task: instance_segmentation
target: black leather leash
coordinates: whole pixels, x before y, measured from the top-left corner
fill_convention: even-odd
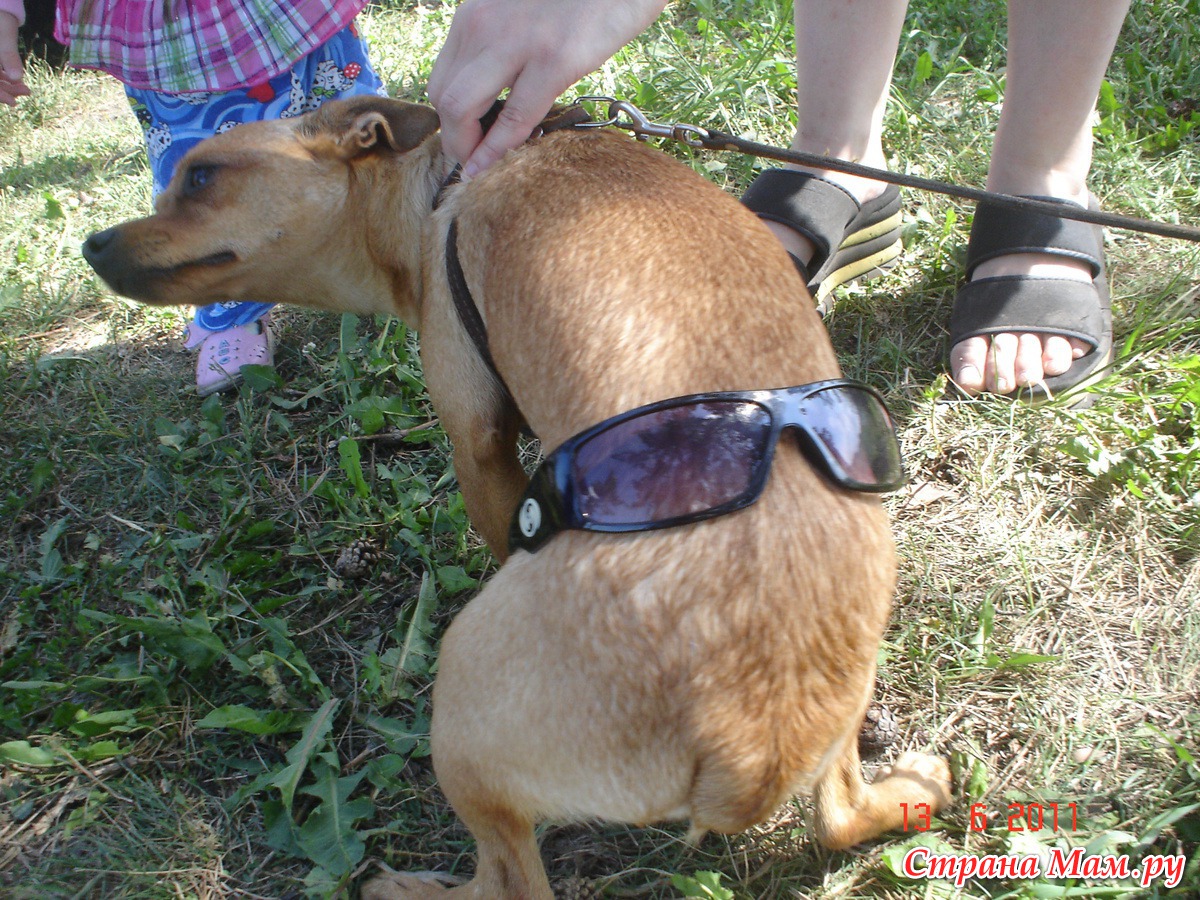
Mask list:
[[[1107,227],[1135,231],[1192,242],[1200,242],[1200,228],[1139,218],[1040,199],[1000,193],[902,173],[897,173],[831,157],[776,147],[721,132],[687,124],[665,124],[651,121],[635,106],[627,101],[603,96],[584,96],[575,100],[573,104],[608,103],[608,116],[579,127],[616,127],[630,130],[640,139],[659,137],[680,141],[698,149],[738,152],[778,161],[841,172],[869,179],[951,196],[975,202],[986,202],[1009,208],[1034,211],[1059,218],[1067,218]]]
[[[567,106],[557,108],[531,133],[530,140],[559,129],[616,127],[632,131],[640,141],[653,136],[679,141],[699,149],[738,152],[779,161],[832,170],[897,185],[1015,209],[1036,211],[1047,215],[1192,242],[1200,242],[1200,228],[1132,217],[1041,199],[999,193],[871,167],[826,156],[780,148],[689,124],[668,124],[652,122],[632,103],[611,97],[583,95]],[[508,398],[513,397],[496,367],[489,346],[485,324],[467,284],[457,250],[458,224],[456,219],[449,226],[446,242],[445,261],[450,291],[458,317],[483,360]],[[432,208],[437,209],[447,189],[461,181],[460,166],[456,166],[439,187]],[[493,124],[504,102],[499,100],[480,121],[485,131]],[[583,104],[608,103],[607,119],[594,118]]]

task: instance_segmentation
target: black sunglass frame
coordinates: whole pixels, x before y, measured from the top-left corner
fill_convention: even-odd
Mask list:
[[[881,395],[868,385],[849,379],[830,379],[797,386],[763,390],[700,393],[671,398],[638,407],[602,421],[567,439],[543,459],[532,475],[512,520],[509,536],[509,552],[521,549],[534,552],[559,531],[569,529],[611,533],[623,533],[663,529],[705,520],[750,506],[761,496],[769,476],[776,446],[785,428],[795,428],[805,436],[799,443],[805,456],[837,484],[853,491],[883,493],[895,490],[906,482],[893,421]],[[578,511],[572,474],[576,450],[595,437],[632,419],[679,407],[714,402],[747,402],[766,410],[771,420],[764,455],[746,489],[732,500],[700,511],[654,521],[626,523],[599,523],[588,519]],[[863,482],[853,478],[825,446],[823,441],[811,433],[805,418],[805,402],[819,394],[844,387],[867,394],[875,400],[886,421],[895,450],[897,477],[887,482]]]

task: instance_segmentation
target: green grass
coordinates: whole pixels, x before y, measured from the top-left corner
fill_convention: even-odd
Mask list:
[[[371,859],[401,868],[470,871],[473,844],[435,788],[425,731],[439,633],[495,565],[466,521],[445,438],[423,392],[416,337],[399,324],[282,310],[278,376],[260,371],[236,395],[199,401],[189,391],[193,358],[178,347],[184,311],[143,308],[108,294],[77,253],[87,233],[146,210],[150,185],[137,127],[116,84],[96,74],[54,71],[31,62],[34,95],[0,120],[0,428],[0,792],[0,893],[16,897],[240,897],[350,894]],[[542,848],[555,883],[620,897],[1086,897],[1143,895],[1126,885],[972,879],[961,889],[903,878],[897,862],[916,841],[967,854],[1021,852],[1053,844],[1188,856],[1188,876],[1172,897],[1200,893],[1200,442],[1194,421],[1200,392],[1197,247],[1118,231],[1108,235],[1121,361],[1090,410],[944,401],[945,330],[972,210],[945,197],[908,193],[904,263],[885,279],[847,291],[827,324],[846,371],[883,389],[898,420],[912,486],[889,499],[901,564],[896,612],[880,656],[880,695],[901,719],[902,745],[952,754],[959,777],[958,801],[924,833],[892,836],[847,853],[826,853],[808,837],[802,800],[749,834],[686,846],[681,827],[544,826]],[[578,89],[630,98],[650,114],[786,144],[795,88],[788,4],[711,0],[677,8]],[[1198,2],[1135,2],[1100,104],[1093,189],[1114,211],[1194,223],[1200,221],[1196,48],[1200,35]],[[979,186],[1003,90],[1004,6],[975,0],[943,0],[912,5],[885,129],[893,167]],[[418,99],[454,9],[398,3],[370,7],[361,23],[393,94]],[[1075,803],[1078,827],[1029,835],[1007,830],[1009,803]],[[730,191],[741,191],[760,162],[666,147]],[[346,556],[367,550],[365,574],[346,569]]]

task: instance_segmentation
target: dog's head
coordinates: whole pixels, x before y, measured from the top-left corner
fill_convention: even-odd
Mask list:
[[[200,143],[183,158],[166,190],[156,199],[154,215],[92,234],[83,245],[83,256],[114,291],[147,303],[165,305],[210,303],[231,300],[277,301],[357,312],[393,312],[394,274],[380,267],[405,267],[405,259],[382,260],[371,248],[370,226],[384,217],[393,231],[419,222],[403,223],[396,192],[429,179],[406,179],[397,159],[407,157],[438,129],[437,113],[427,107],[370,95],[329,103],[310,114],[293,119],[241,125]],[[386,218],[366,206],[376,202],[392,204]]]

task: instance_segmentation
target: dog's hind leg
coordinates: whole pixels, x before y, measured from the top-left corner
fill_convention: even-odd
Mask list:
[[[589,680],[570,683],[571,665],[580,652],[566,631],[574,621],[550,584],[528,588],[531,557],[520,558],[504,567],[457,616],[443,637],[433,698],[431,741],[434,769],[443,794],[477,841],[476,875],[468,884],[447,889],[418,875],[387,875],[375,880],[365,896],[385,900],[447,896],[485,900],[553,900],[535,838],[534,823],[545,818],[575,819],[574,810],[590,811],[587,753],[614,727],[598,726],[599,736],[588,731],[598,714],[584,709],[597,690]],[[548,637],[547,630],[560,634],[557,640]]]
[[[489,898],[496,900],[554,900],[536,841],[533,820],[512,806],[507,799],[494,794],[477,770],[475,761],[456,754],[443,752],[437,764],[439,785],[477,842],[476,874],[471,881],[460,889],[462,897]]]
[[[843,849],[910,822],[916,822],[920,816],[934,813],[950,803],[951,797],[951,779],[947,761],[940,757],[915,753],[904,753],[893,766],[881,769],[872,785],[864,783],[856,742],[851,739],[842,753],[825,772],[816,787],[815,798],[816,815],[815,832],[821,844],[832,849]]]
[[[439,778],[455,808],[476,839],[478,852],[476,874],[468,883],[452,887],[442,886],[445,879],[436,875],[386,872],[377,876],[362,887],[362,900],[448,900],[455,898],[478,900],[555,900],[541,861],[532,822],[515,816],[501,803],[490,805],[481,802],[481,795],[472,789],[466,794],[458,793],[454,787],[454,776],[447,777],[439,771]]]

